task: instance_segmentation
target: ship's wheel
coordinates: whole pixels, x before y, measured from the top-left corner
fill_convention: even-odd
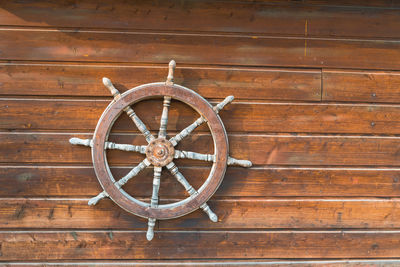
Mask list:
[[[176,63],[172,60],[169,64],[169,72],[166,82],[145,84],[129,90],[121,95],[108,78],[103,78],[104,85],[110,90],[114,99],[105,110],[98,122],[93,139],[70,138],[70,143],[76,145],[83,145],[92,147],[92,157],[95,173],[104,191],[89,200],[88,205],[95,205],[100,199],[108,197],[125,210],[138,216],[148,218],[148,230],[146,236],[148,240],[152,240],[154,233],[154,227],[157,219],[170,219],[182,216],[200,208],[209,216],[210,220],[214,222],[218,221],[217,215],[212,211],[206,202],[216,191],[223,179],[227,165],[238,165],[244,167],[250,167],[252,162],[245,160],[238,160],[228,156],[229,149],[227,135],[223,124],[218,114],[221,109],[233,100],[233,96],[228,96],[220,103],[212,107],[209,102],[192,90],[173,83],[173,76]],[[120,144],[108,141],[108,137],[115,120],[124,112],[128,115],[145,138],[148,144],[142,145]],[[168,111],[172,99],[183,102],[193,108],[201,117],[171,138],[167,138]],[[136,152],[144,154],[146,158],[119,180],[115,180],[110,170],[106,156],[106,149],[115,149]],[[178,143],[203,123],[207,123],[213,139],[214,149],[214,154],[204,154],[188,151],[182,151],[175,149]],[[136,114],[130,106],[136,103],[151,98],[163,98],[163,108],[158,135],[154,136]],[[205,161],[213,163],[208,177],[200,188],[196,189],[192,187],[172,160],[182,158]],[[122,186],[144,169],[150,165],[154,167],[153,188],[150,203],[144,202],[135,198],[122,189]],[[164,166],[185,189],[190,196],[185,199],[177,202],[166,204],[159,204],[158,194],[160,186],[161,171]]]

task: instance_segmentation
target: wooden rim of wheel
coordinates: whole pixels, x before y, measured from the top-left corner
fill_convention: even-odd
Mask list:
[[[110,104],[103,113],[98,123],[93,138],[92,157],[96,175],[101,185],[112,200],[122,208],[131,213],[145,218],[168,219],[179,217],[191,212],[197,209],[207,201],[216,191],[223,179],[227,165],[228,153],[228,141],[226,132],[223,123],[208,101],[195,92],[182,86],[176,85],[168,85],[165,83],[153,83],[139,86],[132,89],[122,94],[120,98]],[[187,198],[182,201],[150,208],[150,204],[137,200],[115,185],[115,180],[112,175],[109,168],[104,147],[112,127],[115,121],[123,111],[123,109],[142,100],[153,98],[163,97],[168,95],[173,99],[178,100],[190,106],[206,119],[209,128],[214,142],[215,159],[209,175],[205,182],[198,190],[198,194]]]

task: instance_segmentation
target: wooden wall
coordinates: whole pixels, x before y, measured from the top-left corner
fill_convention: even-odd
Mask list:
[[[24,261],[32,264],[57,263],[64,265],[91,264],[115,265],[134,264],[140,265],[169,264],[193,265],[216,264],[326,266],[352,265],[400,266],[400,27],[400,2],[387,0],[369,1],[326,1],[322,0],[252,1],[68,1],[0,1],[0,259],[3,264],[18,265]],[[122,210],[109,200],[103,200],[97,206],[88,207],[87,200],[102,190],[93,172],[90,149],[70,145],[67,140],[72,136],[90,138],[101,114],[112,98],[100,81],[103,76],[109,77],[120,91],[145,83],[166,80],[169,59],[177,60],[176,83],[192,88],[214,103],[233,93],[237,100],[220,113],[229,136],[231,156],[252,160],[253,168],[229,167],[223,183],[209,203],[219,216],[219,223],[211,223],[200,210],[179,219],[157,222],[154,240],[148,243],[145,236],[147,222]],[[123,175],[142,158],[139,154],[115,151],[108,154],[115,175]],[[192,122],[196,115],[186,106],[173,103],[168,131],[174,133]],[[145,144],[128,119],[123,117],[116,123],[111,139],[123,142]],[[162,101],[149,101],[135,106],[138,114],[152,130],[157,130]],[[152,170],[148,169],[125,187],[136,197],[148,198],[151,193]],[[184,174],[196,188],[201,184],[209,166],[186,161],[177,161]],[[203,126],[180,146],[199,152],[210,152],[210,136]],[[185,193],[173,178],[163,172],[161,198],[165,201],[182,198]]]

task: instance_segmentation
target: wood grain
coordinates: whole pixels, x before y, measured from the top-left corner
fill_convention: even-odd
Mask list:
[[[167,65],[151,66],[142,65],[84,64],[58,64],[44,63],[40,64],[24,63],[0,63],[0,95],[19,95],[23,96],[32,95],[59,96],[110,96],[109,92],[104,86],[101,80],[104,76],[110,78],[120,92],[145,83],[165,81],[167,74]],[[321,101],[321,70],[262,68],[236,68],[188,66],[182,66],[179,62],[174,75],[174,83],[190,88],[206,98],[224,98],[230,94],[234,94],[237,99],[264,99]]]
[[[289,266],[293,267],[304,266],[311,267],[315,266],[332,267],[342,267],[343,265],[353,267],[359,267],[365,265],[373,267],[396,267],[400,264],[400,260],[394,259],[384,259],[358,260],[354,259],[350,260],[285,260],[251,259],[245,260],[237,259],[231,260],[227,259],[189,260],[183,260],[176,259],[172,260],[99,260],[85,261],[39,262],[28,262],[24,263],[18,262],[3,262],[7,266],[21,267],[26,265],[35,266],[85,266],[128,266],[152,266],[156,265],[169,266],[228,266],[232,265],[239,266],[267,266],[272,267]]]
[[[290,135],[229,135],[230,147],[230,155],[235,158],[250,159],[254,165],[294,165],[323,166],[329,165],[334,166],[399,166],[400,159],[399,146],[400,139],[396,137],[352,136],[312,136]],[[0,143],[4,144],[0,148],[0,163],[53,163],[76,164],[92,164],[90,149],[86,147],[70,145],[68,141],[71,137],[91,138],[90,134],[38,133],[0,133]],[[212,153],[211,137],[205,133],[186,138],[178,148],[184,150],[193,150],[200,153]],[[115,165],[128,164],[132,166],[144,157],[140,154],[113,150],[108,152],[107,157],[110,164]],[[110,136],[111,141],[119,141],[123,143],[137,144],[141,145],[145,143],[144,137],[136,135],[116,135]],[[190,165],[198,163],[192,160],[176,160],[178,164]]]
[[[228,167],[224,180],[214,196],[219,197],[250,197],[301,196],[306,197],[310,196],[319,197],[327,196],[338,197],[400,197],[400,174],[399,169],[386,169],[366,168],[362,169],[342,168],[320,168],[268,167],[247,169],[232,167]],[[94,196],[101,191],[101,187],[91,166],[0,166],[0,177],[2,177],[2,185],[0,189],[0,197],[6,198],[17,197],[61,197],[86,198]],[[141,172],[136,178],[131,180],[124,186],[124,190],[136,197],[151,196],[153,171],[150,167]],[[186,195],[183,189],[168,172],[163,172],[160,193],[161,198],[178,198]],[[208,174],[210,169],[206,167],[178,167],[186,178],[195,188],[199,188]],[[129,171],[131,167],[116,167],[110,169],[117,177],[121,177]]]
[[[174,220],[159,221],[159,225],[160,229],[218,229],[222,228],[235,229],[286,228],[290,229],[295,228],[313,229],[324,228],[360,228],[364,229],[373,228],[398,228],[398,223],[396,222],[400,216],[398,209],[400,205],[397,199],[385,200],[359,199],[326,199],[322,200],[316,199],[241,199],[236,198],[235,200],[213,200],[208,202],[218,216],[219,220],[217,224],[210,222],[201,211],[196,211],[184,217]]]
[[[215,229],[259,229],[282,228],[288,229],[339,228],[360,228],[367,229],[390,228],[400,228],[400,199],[303,199],[299,198],[269,199],[236,198],[238,199],[214,200],[208,201],[209,205],[218,216],[218,223],[213,223],[200,209],[194,212],[178,219],[159,221],[159,229],[166,229],[188,230],[201,229],[206,230]],[[78,229],[145,229],[147,222],[119,208],[110,200],[103,200],[95,206],[87,206],[87,199],[0,199],[0,229],[67,229],[71,228]],[[162,203],[171,202],[175,200],[160,199]],[[147,198],[144,202],[150,202]]]
[[[207,64],[253,66],[310,67],[315,68],[353,68],[395,70],[400,70],[400,42],[393,40],[357,40],[297,37],[256,36],[186,33],[135,32],[83,30],[60,30],[54,29],[0,28],[0,60],[62,61],[103,62],[118,62],[122,63],[133,62],[158,63],[166,64],[173,58],[177,62],[187,64]]]
[[[364,7],[385,8],[392,8],[394,9],[399,7],[399,3],[389,0],[339,0],[334,2],[327,0],[305,0],[304,2],[309,4],[327,6],[332,6],[341,7],[345,6]],[[260,0],[263,1],[269,1],[267,0]]]
[[[94,0],[68,1],[0,1],[0,172],[0,260],[2,265],[111,265],[170,265],[193,266],[201,265],[334,266],[398,266],[400,251],[400,125],[399,120],[400,22],[399,3],[388,0],[372,0],[328,1],[324,0],[188,1],[172,0],[147,2],[118,0],[107,3]],[[146,238],[147,221],[127,213],[110,200],[103,200],[93,207],[87,205],[87,200],[102,190],[93,171],[90,148],[70,145],[70,137],[91,138],[98,119],[111,98],[101,82],[103,76],[110,78],[121,92],[144,83],[165,81],[168,61],[176,59],[175,82],[193,89],[214,103],[229,95],[235,95],[236,101],[220,113],[229,135],[231,157],[253,161],[253,168],[229,167],[220,188],[208,203],[219,216],[220,222],[211,223],[202,211],[196,211],[181,218],[157,223],[155,237],[150,243]],[[121,117],[115,124],[109,141],[140,145],[147,143],[127,118]],[[114,178],[119,179],[142,159],[143,155],[119,151],[107,151]],[[187,160],[176,160],[179,170],[197,190],[203,183],[210,169],[210,164]],[[213,154],[212,139],[204,126],[182,142],[177,149]],[[152,190],[152,168],[147,168],[123,188],[130,194],[147,202]],[[162,104],[152,100],[134,106],[135,110],[153,132],[158,131]],[[173,134],[193,121],[198,115],[185,106],[172,104],[168,131]],[[187,195],[175,178],[163,171],[160,193],[162,203],[183,199]]]
[[[204,31],[238,33],[251,33],[308,36],[321,36],[376,37],[399,38],[398,30],[400,18],[398,10],[378,8],[366,8],[361,6],[388,6],[392,7],[396,5],[393,1],[360,1],[356,3],[345,1],[330,3],[326,1],[304,1],[300,3],[293,1],[254,1],[247,3],[240,1],[205,1],[185,2],[177,1],[150,2],[152,3],[140,1],[101,3],[94,1],[76,2],[72,4],[68,1],[46,2],[41,1],[24,3],[12,2],[4,2],[0,11],[2,25],[26,26],[75,27],[106,28],[152,30],[185,31]]]
[[[89,199],[74,199],[70,200],[56,199],[43,199],[39,200],[17,199],[4,199],[0,201],[0,217],[4,219],[0,224],[0,228],[23,228],[27,229],[32,228],[42,228],[55,229],[59,228],[94,229],[108,229],[112,228],[119,229],[146,229],[147,225],[147,220],[135,216],[119,208],[110,200],[105,200],[94,207],[87,204]]]
[[[0,238],[3,242],[1,260],[17,260],[22,258],[29,260],[108,259],[173,259],[177,258],[186,259],[209,258],[243,258],[306,258],[390,258],[397,257],[400,252],[399,231],[349,231],[345,230],[335,231],[230,231],[223,232],[215,231],[199,231],[195,232],[185,231],[156,231],[154,238],[149,245],[144,231],[71,231],[43,231],[13,232],[5,231],[0,233]]]
[[[349,71],[343,70],[323,69],[323,94],[322,99],[329,101],[363,102],[381,102],[398,103],[399,101],[400,94],[398,89],[400,85],[400,72],[360,71]]]
[[[220,113],[226,129],[230,133],[238,132],[267,133],[292,132],[317,133],[384,134],[400,134],[400,119],[398,115],[400,111],[400,106],[396,105],[354,104],[325,104],[297,103],[257,103],[236,101],[226,107]],[[7,130],[69,130],[94,131],[101,114],[111,101],[111,96],[109,100],[33,99],[14,99],[6,98],[0,99],[0,128]],[[182,130],[198,118],[198,114],[189,106],[178,101],[172,101],[167,130],[174,132]],[[137,114],[150,130],[158,131],[162,109],[162,98],[157,100],[142,101],[132,106]],[[113,132],[133,132],[138,131],[127,115],[122,114],[113,127]],[[197,131],[208,131],[208,128],[204,125]],[[47,120],[42,120],[45,113]],[[228,95],[236,92],[226,92]],[[59,123],[65,120],[69,123]],[[217,103],[213,101],[213,106]]]

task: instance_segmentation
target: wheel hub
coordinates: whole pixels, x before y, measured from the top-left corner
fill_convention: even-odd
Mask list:
[[[152,165],[159,167],[161,167],[165,166],[170,163],[173,159],[175,154],[175,150],[173,145],[169,141],[164,138],[158,138],[151,141],[146,148],[146,156]]]

